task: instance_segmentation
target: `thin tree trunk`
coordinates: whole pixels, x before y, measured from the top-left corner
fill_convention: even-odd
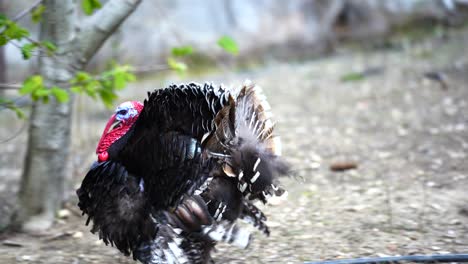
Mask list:
[[[39,102],[34,102],[30,121],[28,146],[20,189],[20,201],[16,219],[19,223],[23,223],[23,228],[28,231],[47,229],[53,223],[54,215],[61,202],[64,191],[64,175],[68,172],[69,159],[71,106],[73,99],[72,97],[69,103],[60,104],[55,99],[46,104]],[[39,73],[43,76],[45,86],[49,87],[53,86],[66,87],[73,76],[74,70],[69,66],[73,63],[70,48],[74,35],[75,13],[73,0],[44,0],[46,9],[43,15],[40,32],[40,40],[47,40],[56,44],[57,50],[55,56],[40,56],[39,61]]]
[[[7,81],[6,73],[6,69],[5,46],[0,46],[0,83],[6,83]],[[4,0],[0,0],[0,14],[4,14],[6,13],[6,9],[5,2]],[[0,89],[0,97],[4,96],[4,90]]]
[[[72,171],[70,168],[71,122],[73,98],[71,94],[69,103],[62,104],[52,100],[47,105],[40,102],[34,103],[30,120],[28,146],[19,194],[19,206],[13,224],[27,231],[40,231],[48,228],[52,225],[56,211],[59,209],[65,193],[65,180]],[[86,64],[104,42],[136,7],[142,0],[109,0],[100,10],[83,22],[80,30],[75,29],[76,21],[75,0],[46,0],[42,3],[46,6],[41,25],[40,39],[50,41],[56,44],[57,50],[54,56],[41,56],[39,60],[40,73],[44,79],[44,83],[46,87],[56,86],[66,88],[76,72],[83,69]]]

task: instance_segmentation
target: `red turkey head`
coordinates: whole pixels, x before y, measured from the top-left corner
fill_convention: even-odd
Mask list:
[[[96,154],[98,154],[98,162],[106,161],[108,158],[108,150],[111,145],[120,138],[125,135],[137,119],[143,108],[143,104],[137,101],[128,101],[119,105],[116,109],[114,114],[112,115],[107,123],[99,142],[96,150]]]

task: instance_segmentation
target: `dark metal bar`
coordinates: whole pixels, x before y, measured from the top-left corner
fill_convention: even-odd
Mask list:
[[[410,255],[404,256],[386,257],[364,258],[334,260],[320,261],[304,262],[304,264],[385,264],[407,262],[432,263],[463,262],[468,262],[468,254],[444,254],[442,255]]]

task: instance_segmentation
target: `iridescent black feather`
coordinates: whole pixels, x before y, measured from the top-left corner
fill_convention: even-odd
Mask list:
[[[114,245],[125,254],[133,253],[134,258],[144,263],[205,263],[211,260],[210,251],[218,240],[244,247],[249,244],[250,235],[235,224],[237,219],[243,219],[251,223],[264,233],[269,234],[265,215],[248,200],[258,200],[266,202],[267,196],[282,193],[276,185],[276,176],[286,173],[287,167],[276,154],[273,133],[263,96],[255,86],[249,85],[243,87],[237,95],[207,84],[203,86],[191,83],[187,85],[175,85],[149,93],[141,113],[132,128],[109,148],[110,161],[101,163],[90,170],[78,191],[80,209],[93,221],[92,232],[97,232],[106,244]]]

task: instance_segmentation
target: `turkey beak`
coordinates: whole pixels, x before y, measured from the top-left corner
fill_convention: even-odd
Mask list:
[[[120,120],[115,119],[111,125],[110,126],[107,132],[108,133],[115,129],[116,128],[120,126],[121,122]]]

